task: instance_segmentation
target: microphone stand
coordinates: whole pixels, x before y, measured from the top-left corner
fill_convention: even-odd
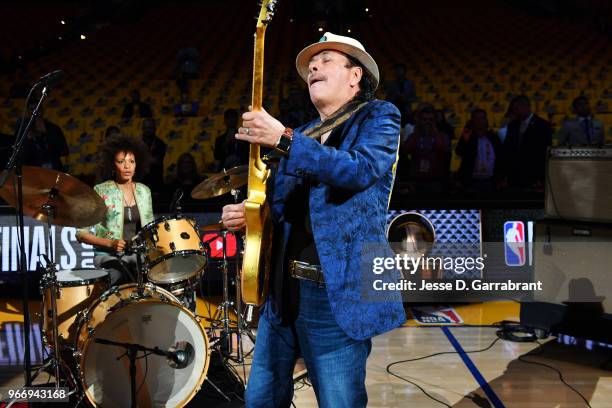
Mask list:
[[[175,213],[178,216],[182,215],[182,207],[181,202],[183,198],[184,193],[182,189],[178,188],[174,193],[173,196],[172,201],[169,208],[171,213]]]
[[[131,343],[116,342],[111,340],[101,338],[97,338],[93,341],[99,344],[112,346],[123,347],[126,351],[129,361],[130,384],[131,388],[131,408],[137,408],[137,402],[136,375],[136,361],[137,355],[140,351],[166,357],[168,359],[176,362],[176,352],[166,351],[162,350],[157,347],[152,348],[148,348],[139,344]],[[208,378],[206,379],[217,392],[229,402],[231,399],[221,391],[221,389],[217,386]],[[174,368],[185,368],[180,366]],[[116,359],[119,360],[123,355]]]
[[[95,338],[95,343],[112,346],[123,347],[126,351],[129,361],[129,367],[131,391],[131,408],[137,408],[136,372],[136,360],[138,352],[140,351],[166,357],[167,358],[174,359],[174,353],[162,350],[157,347],[153,348],[148,348],[139,344],[118,342],[100,338]]]
[[[12,170],[14,170],[17,183],[17,203],[19,246],[19,269],[22,280],[22,304],[24,319],[24,364],[25,386],[30,387],[32,382],[31,369],[30,340],[30,324],[29,303],[28,272],[26,263],[24,222],[23,181],[22,169],[23,163],[23,147],[26,136],[29,132],[35,120],[40,114],[40,108],[47,94],[47,86],[43,86],[41,97],[26,126],[23,129],[23,119],[16,134],[16,140],[13,146],[13,152],[6,166],[4,171],[0,176],[0,188],[5,184]],[[41,83],[37,82],[30,91],[30,95]],[[29,99],[29,96],[26,101],[26,110]]]

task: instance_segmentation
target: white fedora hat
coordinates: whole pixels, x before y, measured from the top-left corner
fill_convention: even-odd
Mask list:
[[[370,54],[366,52],[364,46],[358,41],[350,37],[338,35],[328,32],[317,42],[306,47],[297,55],[296,62],[296,67],[300,76],[307,82],[308,74],[308,66],[311,58],[322,51],[327,50],[335,50],[346,54],[356,59],[367,69],[374,81],[373,85],[376,90],[380,79],[378,66]]]

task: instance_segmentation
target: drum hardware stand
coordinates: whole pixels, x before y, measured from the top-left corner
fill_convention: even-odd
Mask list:
[[[143,266],[142,255],[145,251],[145,246],[141,239],[136,237],[130,241],[126,241],[126,245],[124,249],[125,255],[136,255],[137,271],[137,292],[141,297],[144,293],[145,282],[144,281],[144,275],[148,272],[147,268]]]
[[[223,230],[221,234],[223,242],[223,260],[222,264],[223,282],[223,300],[219,306],[213,320],[221,321],[222,325],[221,334],[215,343],[221,346],[222,355],[227,359],[231,359],[237,363],[244,363],[246,355],[250,354],[251,351],[245,355],[243,346],[242,337],[244,333],[255,343],[255,338],[253,334],[247,327],[248,320],[245,320],[243,316],[241,297],[240,274],[240,264],[237,255],[236,264],[236,303],[231,301],[229,295],[229,264],[227,256],[227,230]],[[232,334],[236,334],[237,342],[236,358],[232,358],[233,349],[232,344]],[[229,313],[232,308],[236,315],[236,327],[230,327],[231,319]],[[240,191],[232,188],[231,193],[234,198],[234,202],[238,203],[240,196]],[[252,309],[248,305],[247,310],[248,315],[252,315]]]
[[[136,407],[137,390],[135,388],[135,361],[138,351],[148,352],[172,358],[174,353],[162,351],[158,348],[150,349],[138,344],[120,343],[98,338],[94,340],[97,343],[124,347],[130,361],[130,370],[131,392],[132,396],[131,403],[131,407]],[[137,282],[137,296],[144,296],[144,290],[145,286],[144,277],[148,270],[143,264],[141,256],[146,250],[145,244],[140,238],[136,238],[131,241],[128,241],[125,249],[125,254],[137,254],[137,260],[138,277]],[[226,401],[231,402],[231,398],[226,395],[211,379],[207,378],[205,379],[215,391],[219,393]]]
[[[157,347],[153,348],[148,348],[139,344],[117,342],[100,338],[95,338],[95,343],[112,346],[123,347],[127,352],[123,355],[127,355],[129,360],[130,385],[131,391],[131,408],[137,408],[136,370],[136,360],[138,352],[148,353],[166,357],[170,366],[176,369],[180,369],[184,368],[191,362],[189,358],[189,352],[187,352],[186,361],[179,361],[178,356],[176,351],[166,351],[162,350]],[[216,385],[208,378],[204,379],[225,399],[229,402],[232,400]],[[192,357],[195,351],[191,346]],[[123,357],[122,354],[117,360]]]
[[[47,95],[48,88],[50,84],[50,77],[47,75],[37,82],[31,89],[26,100],[27,105],[34,90],[42,85],[43,87],[41,96],[27,124],[25,120],[25,111],[19,127],[16,131],[16,140],[13,146],[13,152],[2,174],[0,174],[0,187],[4,186],[11,172],[14,170],[17,187],[17,204],[19,247],[19,269],[22,280],[22,303],[24,319],[23,325],[24,331],[24,370],[25,386],[31,386],[32,381],[31,374],[30,333],[30,327],[31,323],[29,310],[28,277],[28,269],[26,265],[24,219],[23,175],[22,171],[23,161],[23,144],[35,120],[40,114],[41,108],[43,101]]]
[[[223,300],[218,306],[215,315],[212,320],[221,323],[221,332],[219,337],[213,343],[213,345],[220,345],[223,357],[229,357],[232,352],[232,348],[231,335],[233,330],[230,326],[231,321],[229,313],[231,308],[233,307],[233,303],[229,298],[229,268],[226,247],[227,240],[226,242],[227,230],[222,231],[223,248],[222,253],[223,257],[222,270]]]
[[[223,266],[222,270],[223,274],[223,300],[219,305],[211,323],[211,328],[214,333],[212,322],[221,321],[222,327],[220,335],[215,341],[211,341],[211,349],[218,348],[223,365],[229,376],[234,376],[234,371],[229,369],[227,360],[231,358],[232,350],[232,333],[236,332],[238,343],[239,362],[244,362],[244,360],[240,355],[242,351],[241,345],[240,326],[231,329],[230,324],[231,320],[229,315],[230,309],[233,305],[229,298],[229,269],[226,246],[227,242],[226,238],[228,230],[222,230],[223,248]],[[225,394],[211,381],[207,377],[207,381],[229,402],[232,400]],[[240,320],[238,312],[235,308],[234,311]],[[240,304],[240,297],[238,297],[236,303]],[[236,287],[239,288],[238,282]],[[240,291],[237,295],[240,296]]]
[[[45,368],[52,367],[55,380],[55,387],[57,391],[60,388],[61,376],[60,370],[64,371],[66,380],[71,380],[75,384],[72,374],[63,361],[60,350],[57,311],[57,297],[61,290],[57,281],[57,265],[54,261],[54,243],[52,235],[51,225],[56,212],[56,207],[53,203],[59,192],[53,187],[49,193],[49,199],[42,207],[42,211],[46,217],[47,222],[46,224],[49,242],[48,247],[48,254],[41,254],[47,265],[43,268],[44,272],[42,279],[41,289],[50,289],[52,326],[51,341],[53,345],[53,351],[47,362],[41,367],[37,371],[32,379],[36,378]],[[47,313],[47,311],[43,309],[43,313]]]
[[[181,202],[183,198],[184,192],[182,188],[178,188],[174,193],[172,201],[170,207],[170,212],[175,214],[179,216],[182,215],[182,207]]]
[[[236,293],[236,304],[237,328],[236,332],[237,338],[237,363],[244,363],[245,357],[252,353],[253,349],[244,355],[243,338],[242,336],[245,332],[254,344],[255,342],[255,336],[248,327],[248,323],[252,320],[253,306],[248,304],[246,307],[246,319],[243,315],[242,308],[241,271],[241,266],[239,260],[242,258],[237,256],[235,265]],[[231,193],[234,198],[234,202],[238,203],[240,199],[240,190],[232,188]],[[241,241],[240,237],[236,234],[237,248],[237,253],[244,254],[244,253],[241,249],[240,241]]]
[[[162,350],[157,347],[153,348],[148,348],[139,344],[117,342],[100,338],[96,338],[94,341],[99,344],[112,346],[123,347],[127,352],[123,355],[127,355],[129,360],[130,385],[131,391],[131,408],[137,408],[136,371],[136,360],[138,352],[148,353],[166,357],[168,360],[170,366],[176,369],[181,369],[186,367],[189,363],[189,353],[187,353],[186,361],[179,361],[177,352],[167,351]],[[121,359],[123,356],[122,354],[117,360]],[[191,356],[193,356],[193,348]]]

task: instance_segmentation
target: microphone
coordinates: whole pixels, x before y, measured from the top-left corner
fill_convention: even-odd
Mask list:
[[[167,352],[167,362],[170,367],[177,369],[182,369],[188,366],[194,360],[195,352],[194,348],[189,342],[183,341],[177,343],[169,348]]]
[[[64,75],[64,71],[62,70],[55,70],[41,77],[38,83],[48,88],[51,88],[55,86],[62,79]]]

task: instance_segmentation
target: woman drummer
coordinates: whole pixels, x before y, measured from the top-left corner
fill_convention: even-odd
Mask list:
[[[140,228],[154,220],[152,205],[151,191],[146,185],[133,181],[145,175],[151,160],[147,147],[141,140],[123,135],[112,135],[100,146],[99,153],[98,169],[100,180],[106,180],[93,188],[103,199],[107,208],[104,219],[98,224],[88,229],[82,229],[77,232],[77,238],[79,242],[93,245],[95,253],[94,261],[95,267],[108,269],[111,275],[111,284],[116,285],[136,280],[138,272],[137,268],[136,255],[124,255],[126,243],[134,238]]]

